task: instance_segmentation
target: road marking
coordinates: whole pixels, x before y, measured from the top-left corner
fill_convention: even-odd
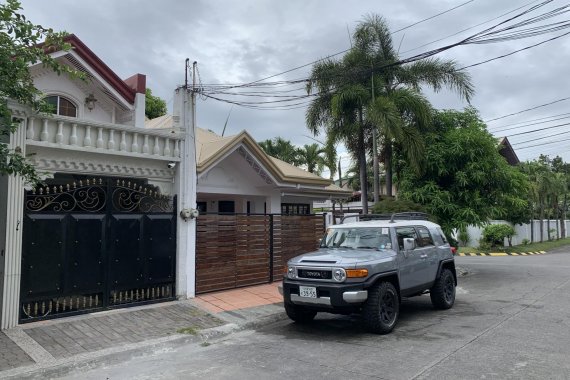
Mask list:
[[[541,255],[546,254],[546,251],[538,251],[534,252],[494,252],[486,253],[488,252],[470,253],[457,253],[457,256],[467,257],[478,256],[516,256],[537,255]]]

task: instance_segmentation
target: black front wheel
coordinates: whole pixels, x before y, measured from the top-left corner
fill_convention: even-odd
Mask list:
[[[455,280],[452,272],[448,269],[443,269],[438,278],[433,286],[430,291],[430,296],[433,306],[437,309],[448,309],[452,307],[454,303],[456,290],[455,287]]]
[[[373,333],[382,334],[386,334],[392,331],[396,324],[399,316],[399,298],[398,293],[394,285],[390,282],[380,282],[368,290],[368,298],[363,308],[363,318],[366,328]]]

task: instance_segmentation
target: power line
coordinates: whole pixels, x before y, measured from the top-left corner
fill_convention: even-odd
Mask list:
[[[570,99],[570,97],[566,97],[564,98],[558,99],[554,101],[543,104],[529,108],[502,116],[490,119],[483,121],[486,123],[492,122],[498,120],[530,111],[557,103],[568,100]]]
[[[442,12],[439,13],[435,15],[419,21],[412,24],[406,27],[396,30],[390,34],[394,34],[410,28],[417,25],[437,17],[452,11],[456,9],[466,5],[476,0],[471,0],[463,3],[459,5]]]
[[[299,66],[293,68],[280,73],[279,73],[248,83],[252,84],[264,81],[281,75],[286,74],[299,69],[303,68],[339,55],[347,52],[351,49],[349,48],[339,52],[329,55],[323,58],[318,59],[309,63]],[[476,0],[469,0],[459,5],[437,14],[426,18],[400,29],[393,32],[390,34],[394,34],[412,27],[419,24],[437,17],[452,11],[466,5]]]
[[[512,129],[510,128],[504,129],[505,127],[518,126],[517,128],[522,128],[528,126],[545,123],[547,123],[558,120],[564,119],[569,117],[570,113],[561,113],[563,114],[559,114],[540,118],[528,120],[520,122],[508,124],[500,126],[494,127],[489,127],[496,130],[495,131]],[[539,121],[547,119],[551,119],[553,120],[543,121],[540,123],[526,124],[529,123],[535,122]],[[554,118],[558,118],[556,119],[552,119]],[[560,117],[563,116],[565,117]],[[520,125],[523,124],[525,125]]]
[[[541,131],[546,130],[557,128],[565,126],[570,125],[570,123],[563,123],[565,124],[560,124],[558,125],[541,128],[536,129],[528,131],[521,132],[509,135],[506,137],[511,137],[521,135],[533,133]]]
[[[515,54],[538,46],[551,41],[558,39],[567,35],[570,34],[570,32],[568,32],[561,35],[554,37],[526,47],[513,51],[509,53],[505,54],[489,59],[473,64],[459,68],[458,71],[477,66],[493,61],[507,57]]]
[[[566,139],[563,139],[555,141],[542,143],[538,144],[531,145],[524,147],[516,148],[519,150],[523,150],[529,148],[540,146],[544,146],[546,145],[558,143],[568,141],[570,141],[570,138]]]
[[[566,131],[562,132],[545,136],[531,139],[520,142],[512,143],[513,146],[519,145],[540,140],[557,136],[570,133],[570,131]]]
[[[472,26],[461,30],[452,34],[424,44],[408,50],[401,53],[404,54],[432,44],[438,42],[442,41],[448,38],[455,36],[464,32],[498,19],[516,11],[526,7],[541,0],[534,0],[519,7],[488,20]]]

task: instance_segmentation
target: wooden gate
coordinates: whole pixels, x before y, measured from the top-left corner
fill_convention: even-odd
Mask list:
[[[294,256],[315,250],[324,232],[324,218],[320,215],[285,215],[205,214],[198,217],[197,230],[196,263],[196,292],[201,293],[266,283],[281,279],[285,263]]]

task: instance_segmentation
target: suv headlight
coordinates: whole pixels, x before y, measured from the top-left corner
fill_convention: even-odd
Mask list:
[[[293,266],[289,266],[287,270],[287,277],[291,279],[292,279],[296,278],[296,274],[295,269]]]
[[[338,282],[342,282],[345,281],[346,277],[346,271],[342,268],[335,268],[333,271],[333,279]]]

